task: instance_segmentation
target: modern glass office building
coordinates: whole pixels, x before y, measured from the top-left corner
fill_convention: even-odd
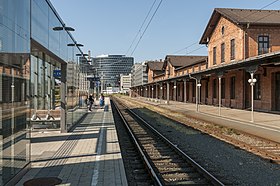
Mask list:
[[[117,87],[119,90],[120,84],[120,74],[126,75],[130,74],[132,66],[133,66],[134,62],[134,58],[132,57],[127,57],[124,55],[101,55],[103,56],[98,56],[92,59],[92,64],[94,68],[96,71],[96,75],[100,77],[100,83],[101,91],[104,92],[107,88],[108,87]]]
[[[79,73],[79,64],[76,54],[83,54],[70,32],[71,28],[66,26],[53,7],[49,0],[0,0],[0,130],[0,185],[12,185],[15,180],[30,167],[30,140],[31,130],[39,126],[49,128],[57,128],[63,132],[65,132],[74,125],[77,120],[82,117],[83,113],[79,111],[79,100],[81,96],[79,90],[79,80],[75,79]],[[67,94],[67,101],[65,98]]]

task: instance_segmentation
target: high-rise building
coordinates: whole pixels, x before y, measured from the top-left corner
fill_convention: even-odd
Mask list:
[[[132,74],[132,86],[137,86],[145,84],[148,82],[148,74],[146,72],[147,62],[145,60],[145,62],[133,64],[135,65],[132,67],[131,76]]]
[[[100,86],[101,92],[105,92],[110,86],[110,89],[118,89],[119,91],[120,83],[120,74],[128,75],[131,71],[131,69],[134,63],[134,58],[132,57],[127,57],[124,55],[102,55],[94,58],[92,58],[92,64],[95,71],[96,69],[96,75],[100,77],[100,84],[96,83],[96,85]]]

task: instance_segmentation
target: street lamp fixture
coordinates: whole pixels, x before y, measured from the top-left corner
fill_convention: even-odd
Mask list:
[[[257,81],[254,77],[253,79],[249,79],[248,82],[248,84],[249,82],[251,86],[254,86]]]
[[[74,46],[83,47],[84,45],[76,43],[70,43],[66,45],[69,46]]]
[[[75,29],[71,27],[67,27],[61,26],[63,27],[54,27],[53,30],[56,31],[63,31],[61,30],[70,31],[75,31]]]
[[[83,56],[84,57],[89,55],[87,54],[83,54],[79,53],[75,55],[79,57]]]

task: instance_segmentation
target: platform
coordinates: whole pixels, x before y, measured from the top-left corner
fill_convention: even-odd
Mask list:
[[[205,121],[235,129],[267,139],[280,143],[280,137],[279,139],[280,131],[280,114],[267,113],[254,111],[254,122],[251,122],[251,111],[248,110],[234,109],[223,107],[221,109],[220,116],[219,113],[219,108],[215,106],[209,105],[199,105],[199,111],[196,110],[196,104],[192,103],[188,103],[173,101],[169,101],[169,104],[166,104],[166,100],[153,99],[149,98],[142,97],[132,98],[150,104],[156,105],[159,107],[180,112],[194,118],[199,118]]]
[[[77,126],[72,132],[64,133],[64,134],[54,130],[32,132],[32,136],[31,155],[32,159],[31,170],[18,182],[17,186],[21,186],[28,180],[43,177],[52,177],[61,179],[62,181],[61,185],[70,186],[83,185],[87,186],[88,185],[109,185],[126,186],[127,184],[125,172],[123,163],[118,139],[112,113],[110,105],[108,111],[100,108],[93,109],[93,112],[88,112],[86,116]],[[109,105],[109,99],[107,98],[104,103]]]

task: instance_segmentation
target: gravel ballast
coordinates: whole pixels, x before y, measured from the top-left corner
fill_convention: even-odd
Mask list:
[[[211,173],[227,185],[280,185],[280,165],[274,164],[251,153],[247,152],[199,131],[191,129],[186,126],[145,108],[132,109],[143,117],[157,129],[161,132],[170,140],[189,155]]]

